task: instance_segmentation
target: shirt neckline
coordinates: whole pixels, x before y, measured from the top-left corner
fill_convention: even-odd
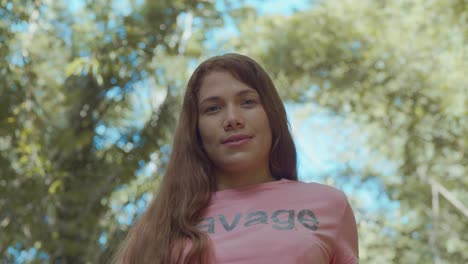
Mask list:
[[[226,189],[214,192],[212,195],[212,201],[222,200],[236,198],[244,198],[258,193],[262,191],[272,189],[281,184],[289,183],[294,181],[284,178],[274,181],[267,182],[249,185],[243,187]]]

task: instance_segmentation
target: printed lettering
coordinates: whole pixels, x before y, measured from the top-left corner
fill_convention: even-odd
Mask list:
[[[215,222],[213,217],[210,217],[202,219],[202,223],[197,226],[202,231],[209,232],[207,233],[213,234],[214,232],[215,226]],[[205,222],[205,221],[209,223],[203,224],[203,222]],[[205,229],[206,227],[206,231]]]
[[[294,210],[277,210],[272,214],[272,218],[271,216],[273,222],[279,224],[277,225],[273,225],[272,227],[279,230],[290,230],[294,228]],[[286,212],[287,216],[287,220],[283,220],[279,219],[281,214],[285,214]]]
[[[267,224],[268,222],[268,216],[266,212],[262,211],[256,211],[247,215],[246,220],[246,224],[245,222],[244,226],[250,226],[258,224]]]
[[[319,223],[319,222],[313,212],[309,210],[305,209],[304,209],[300,211],[298,215],[298,221],[305,227],[311,230],[315,231],[318,229]]]
[[[217,216],[221,222],[223,226],[226,231],[230,231],[234,229],[237,225],[240,219],[242,214],[241,213],[237,213],[236,216],[231,225],[229,225],[224,215],[221,214]]]
[[[320,223],[316,216],[311,210],[305,209],[299,211],[296,218],[295,210],[283,210],[278,210],[272,213],[271,218],[272,223],[271,224],[272,228],[279,230],[293,230],[295,226],[295,221],[299,221],[304,227],[310,230],[315,231],[319,229],[319,225]],[[242,227],[242,222],[240,225],[241,218],[244,222],[243,226],[247,227],[260,224],[269,224],[269,214],[265,211],[255,211],[248,214],[243,218],[243,214],[239,212],[235,215],[230,223],[223,214],[218,214],[217,217],[225,230],[229,232],[239,227]],[[202,231],[211,234],[215,234],[215,225],[216,217],[206,217],[199,223],[198,228]]]

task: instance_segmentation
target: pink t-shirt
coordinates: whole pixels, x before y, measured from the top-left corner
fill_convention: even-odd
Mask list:
[[[353,212],[344,193],[332,187],[320,184],[299,182],[282,179],[282,180],[255,185],[237,189],[231,189],[220,191],[215,193],[202,221],[198,228],[208,233],[213,243],[216,258],[215,263],[234,264],[291,263],[324,264],[335,263],[339,264],[358,263],[358,247],[357,228]]]

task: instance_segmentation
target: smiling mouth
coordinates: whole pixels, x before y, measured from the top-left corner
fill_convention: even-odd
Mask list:
[[[245,142],[249,141],[252,137],[251,136],[239,134],[240,135],[234,135],[226,139],[221,143],[223,144],[231,144]]]
[[[248,138],[239,138],[241,139],[236,139],[225,142],[224,144],[233,143],[239,142],[242,141],[250,139]]]

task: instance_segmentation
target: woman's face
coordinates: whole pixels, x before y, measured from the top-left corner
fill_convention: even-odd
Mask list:
[[[217,169],[228,172],[235,172],[265,168],[269,167],[269,155],[272,139],[271,131],[267,115],[262,105],[261,100],[257,91],[236,79],[229,72],[215,71],[204,76],[198,95],[199,114],[198,129],[203,145],[204,150]]]

